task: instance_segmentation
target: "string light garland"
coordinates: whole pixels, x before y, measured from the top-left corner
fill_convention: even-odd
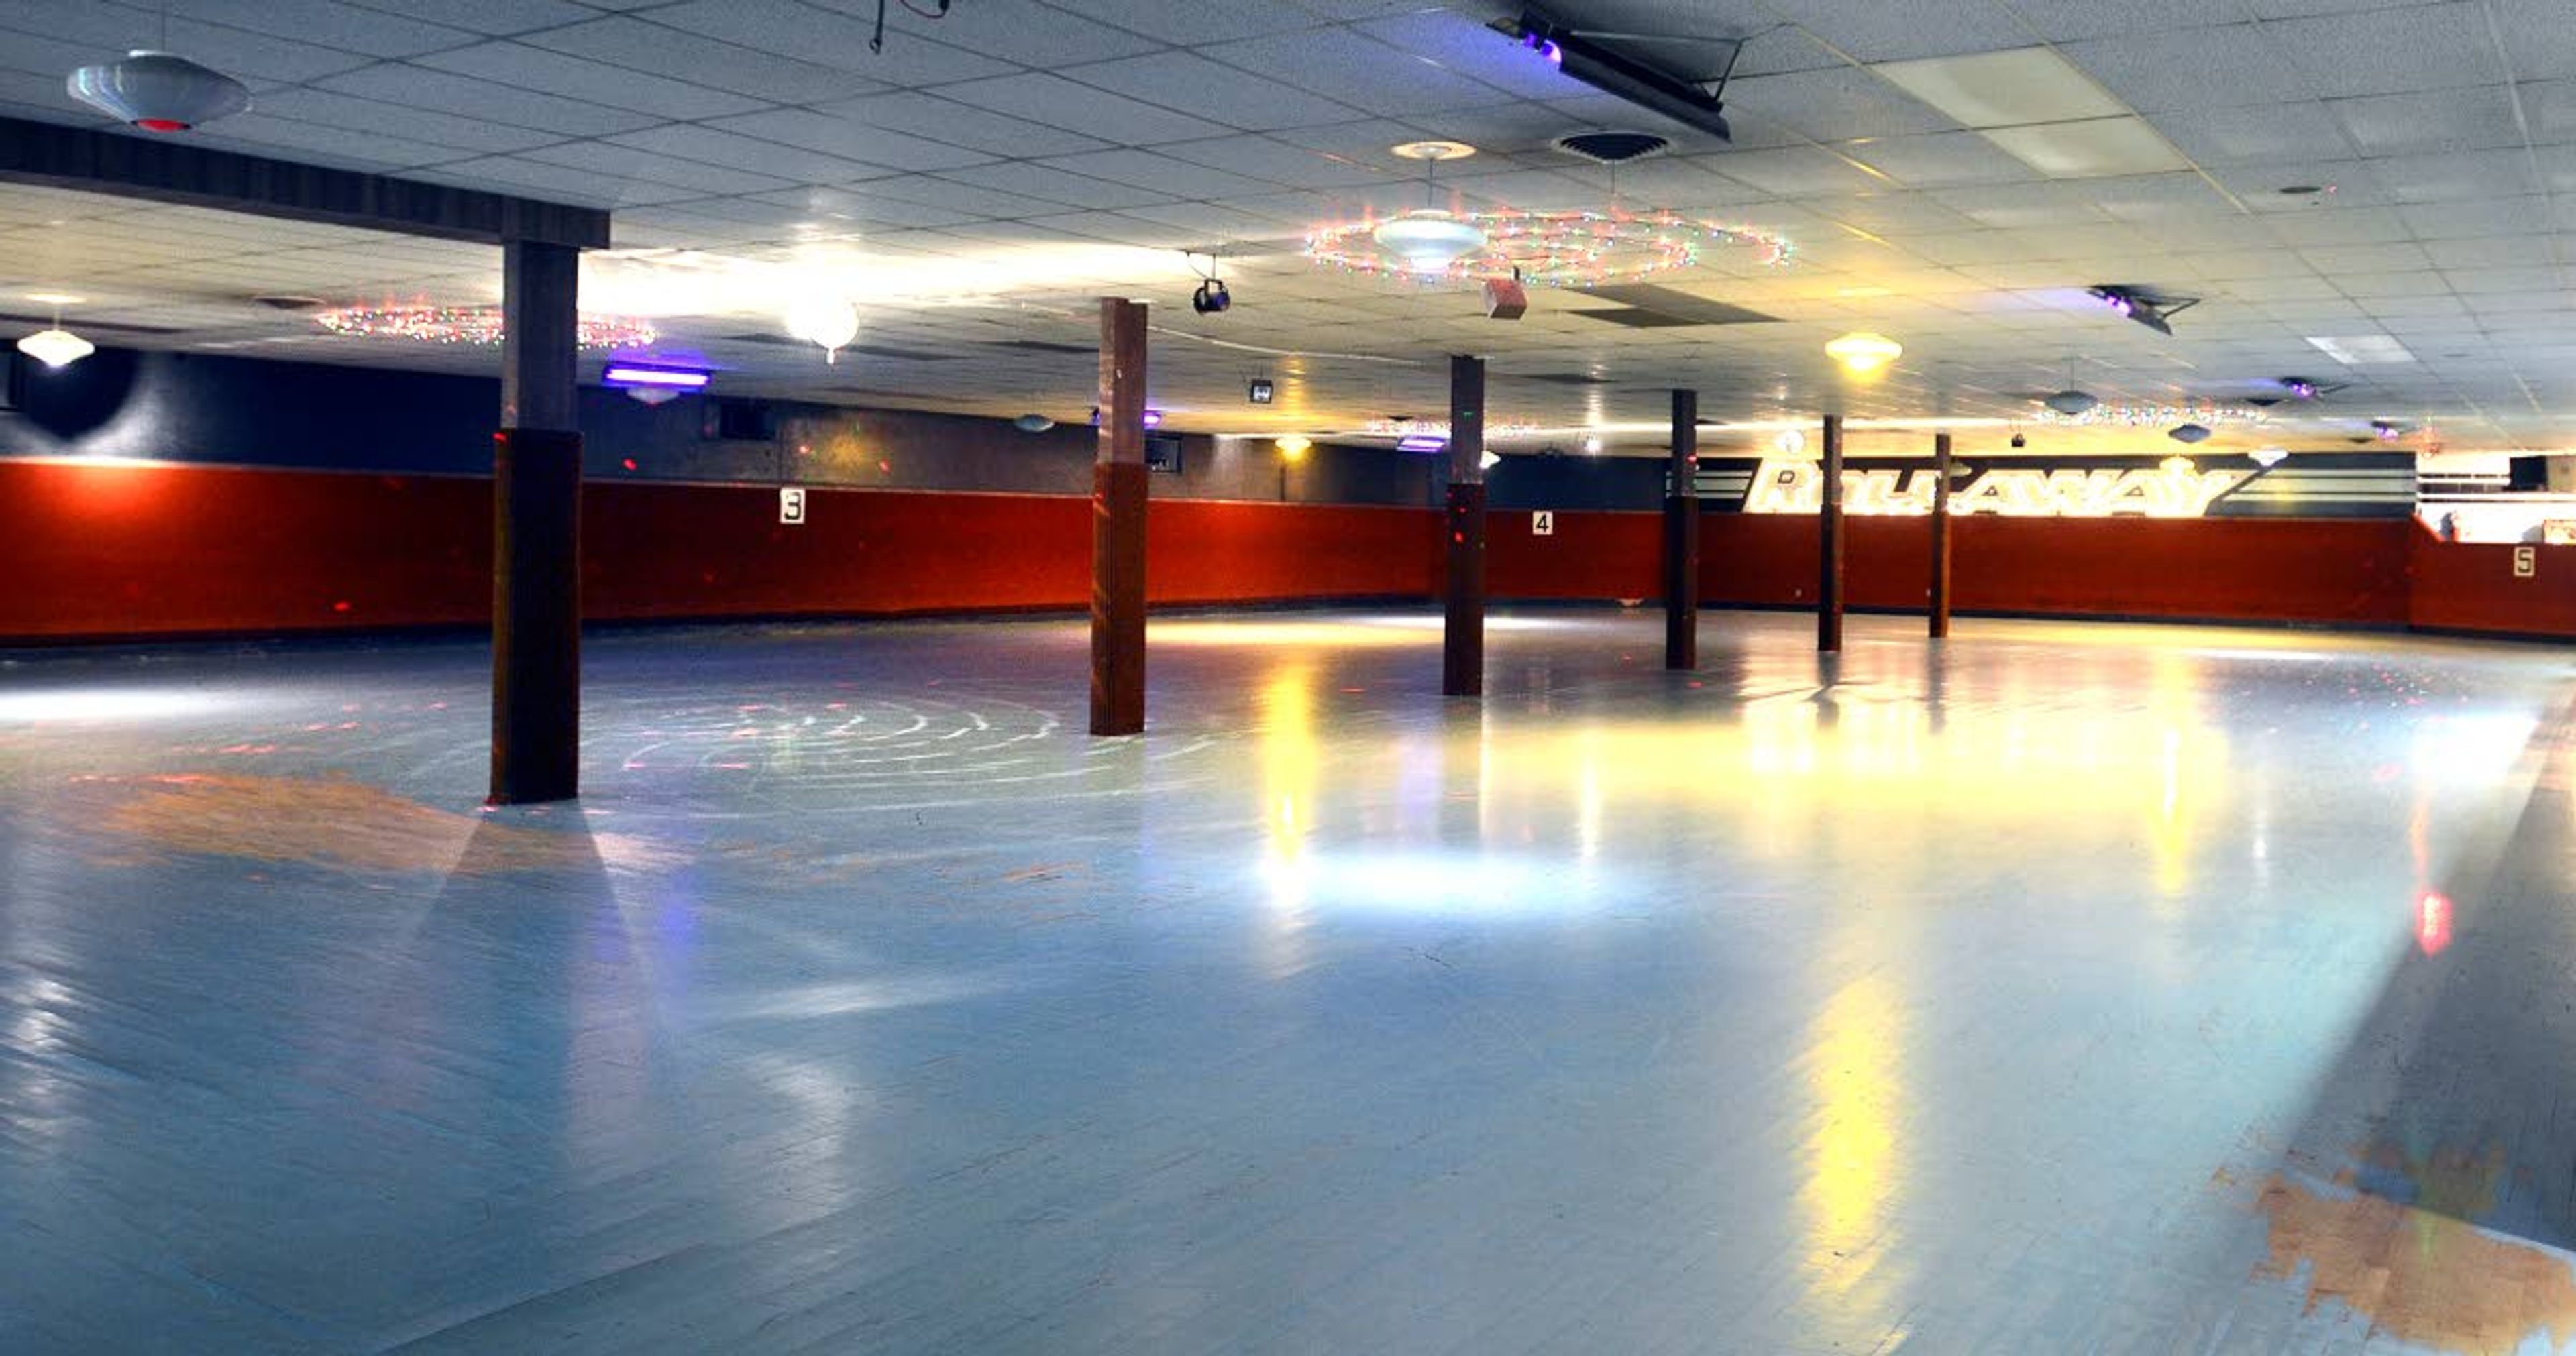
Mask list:
[[[1434,436],[1445,439],[1452,434],[1452,425],[1446,420],[1373,418],[1365,423],[1363,431],[1371,436],[1402,436],[1413,435]],[[1485,423],[1485,433],[1489,438],[1514,437],[1535,434],[1542,426],[1526,420],[1489,420]]]
[[[358,338],[397,338],[442,345],[494,346],[504,340],[504,315],[498,307],[450,307],[426,305],[335,308],[314,313],[315,322],[335,334]],[[647,321],[627,317],[583,316],[577,321],[576,342],[581,349],[650,347],[658,338],[658,331]]]
[[[1425,282],[1515,278],[1528,285],[1582,287],[1631,282],[1692,267],[1709,251],[1731,247],[1756,249],[1766,265],[1786,261],[1792,249],[1786,238],[1752,227],[1699,221],[1668,212],[1533,211],[1499,210],[1450,214],[1448,219],[1482,231],[1484,244],[1439,263],[1388,254],[1376,236],[1382,223],[1372,220],[1321,227],[1308,234],[1307,255],[1316,263],[1357,273],[1392,276]]]
[[[2257,407],[2196,400],[2170,404],[2143,404],[2103,402],[2074,415],[2051,409],[2040,411],[2038,422],[2054,425],[2078,426],[2105,425],[2132,427],[2173,427],[2190,423],[2205,426],[2224,423],[2257,424],[2268,422],[2269,414]]]

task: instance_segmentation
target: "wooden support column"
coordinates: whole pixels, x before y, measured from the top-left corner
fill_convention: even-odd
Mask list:
[[[1485,607],[1486,493],[1483,471],[1485,368],[1482,358],[1455,354],[1451,360],[1451,433],[1445,527],[1446,541],[1443,695],[1479,697],[1482,693]]]
[[[503,400],[495,453],[494,611],[493,621],[494,676],[490,802],[508,804],[565,800],[578,795],[580,654],[579,505],[582,463],[575,388],[578,250],[569,245],[513,240],[503,244],[504,293]]]
[[[1845,571],[1842,472],[1843,467],[1842,416],[1826,415],[1823,419],[1822,455],[1819,518],[1820,567],[1817,622],[1818,650],[1830,652],[1842,649]]]
[[[1145,583],[1148,476],[1144,454],[1144,422],[1147,382],[1146,306],[1122,298],[1102,299],[1099,386],[1100,418],[1093,495],[1093,556],[1091,610],[1091,733],[1104,736],[1140,733],[1145,725]]]
[[[1697,392],[1678,388],[1671,393],[1671,447],[1664,515],[1665,668],[1685,671],[1696,667],[1699,590],[1700,516],[1696,487]]]
[[[1930,524],[1931,536],[1930,582],[1928,600],[1928,633],[1931,638],[1945,638],[1950,634],[1952,569],[1951,526],[1952,434],[1944,432],[1936,434],[1934,456],[1934,498]]]

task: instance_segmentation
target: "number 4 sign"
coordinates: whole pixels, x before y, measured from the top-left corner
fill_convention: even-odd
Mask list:
[[[1552,511],[1541,510],[1534,512],[1532,519],[1532,531],[1534,536],[1549,537],[1554,535],[1554,517]]]

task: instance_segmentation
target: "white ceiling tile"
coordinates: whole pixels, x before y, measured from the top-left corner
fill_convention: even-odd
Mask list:
[[[2042,38],[2062,43],[2083,39],[2165,31],[2176,29],[2238,23],[2247,17],[2242,0],[2159,0],[2151,5],[2132,0],[2037,0],[2015,6]]]
[[[405,177],[490,190],[497,185],[549,200],[618,208],[666,203],[698,196],[694,190],[634,180],[513,157],[489,157],[408,173]]]
[[[1321,21],[1316,14],[1280,0],[1194,0],[1178,5],[1165,0],[1052,0],[1052,8],[1071,10],[1090,19],[1176,45],[1194,45],[1301,30],[1316,26]]]
[[[2538,190],[2532,179],[2532,158],[2520,149],[2499,149],[2431,155],[2414,155],[2376,159],[2368,163],[2372,174],[2390,197],[2401,202],[2473,201],[2483,198],[2517,198]],[[2550,173],[2551,157],[2566,148],[2545,148],[2539,153],[2543,173]]]
[[[689,0],[649,11],[650,22],[823,66],[848,70],[880,85],[908,87],[997,76],[1017,69],[1012,63],[994,60],[942,42],[932,35],[938,24],[910,23],[888,33],[884,53],[870,52],[871,22],[856,15],[832,13],[790,0]]]
[[[414,66],[379,64],[321,80],[324,88],[384,103],[416,107],[453,116],[483,118],[509,125],[574,137],[607,135],[651,125],[651,116]]]
[[[665,155],[681,157],[804,183],[824,184],[878,177],[880,169],[856,160],[709,127],[674,124],[619,135],[610,139],[613,143]]]
[[[721,164],[704,162],[608,142],[586,141],[535,148],[519,153],[519,158],[690,189],[708,195],[742,195],[791,188],[792,181]]]
[[[806,109],[776,109],[708,122],[709,129],[816,152],[839,159],[906,172],[951,169],[990,161],[991,155],[874,124],[859,117],[837,116]],[[885,110],[873,100],[939,102],[924,96],[898,92],[857,102],[869,104],[869,116],[879,116]],[[1058,140],[1076,146],[1092,144],[1080,138],[1043,134],[1030,137],[1031,147]],[[976,122],[981,116],[960,112],[959,123]]]
[[[1896,5],[1880,0],[1772,0],[1773,11],[1864,63],[1985,52],[2028,45],[2031,37],[2006,7],[1981,0],[1918,0]]]
[[[2150,115],[2149,120],[2195,162],[2208,166],[2345,158],[2353,153],[2342,130],[2322,101],[2309,100],[2216,108],[2177,110]]]
[[[418,64],[510,85],[676,120],[694,120],[747,112],[766,106],[764,101],[505,40],[465,47],[418,57]]]
[[[473,32],[333,0],[188,0],[189,19],[381,58],[404,58],[473,42]]]
[[[2392,244],[2410,240],[2411,232],[2393,209],[2371,207],[2334,209],[2266,217],[2271,234],[2284,245],[2302,249],[2353,245]]]
[[[2536,196],[2475,201],[2403,204],[2397,210],[2408,230],[2420,241],[2431,242],[2526,233],[2540,238],[2554,229],[2549,200]]]
[[[1095,6],[1077,4],[1049,6],[1033,0],[974,0],[954,6],[933,32],[942,41],[1028,67],[1048,69],[1145,53],[1159,49],[1163,44],[1155,38],[1094,21]],[[894,53],[894,35],[889,35],[889,52]],[[843,6],[862,12],[866,6]]]
[[[1294,72],[1294,84],[1309,92],[1376,116],[1403,116],[1513,103],[1511,93],[1450,71],[1427,60],[1344,28],[1304,34],[1253,39],[1202,47],[1203,54],[1252,73]],[[1569,97],[1586,90],[1571,79],[1565,81]]]
[[[1096,64],[1056,68],[1063,77],[1148,103],[1247,131],[1258,131],[1354,121],[1362,116],[1359,111],[1288,85],[1184,51],[1165,52]]]
[[[1956,130],[1957,123],[1872,72],[1847,66],[1831,69],[1738,79],[1729,85],[1728,106],[1731,114],[1739,110],[1783,124],[1808,140],[1833,141]]]
[[[664,26],[622,16],[528,34],[519,39],[525,43],[630,69],[690,81],[778,103],[803,104],[845,98],[885,88],[856,74],[699,35],[681,35]]]
[[[2451,0],[2447,3],[2424,4],[2265,24],[2288,61],[2317,96],[2339,97],[2497,84],[2507,75],[2475,0]]]
[[[255,113],[326,127],[351,128],[399,127],[399,135],[408,140],[475,153],[507,153],[562,140],[557,134],[494,122],[487,119],[441,114],[413,108],[396,108],[348,95],[314,88],[292,88],[261,95]]]
[[[1371,164],[1321,153],[1270,136],[1232,136],[1203,141],[1166,144],[1157,148],[1156,154],[1178,161],[1226,171],[1286,187],[1323,187],[1341,184],[1382,182],[1394,176],[1392,171]]]
[[[2523,80],[2576,78],[2576,28],[2568,22],[2569,15],[2563,0],[2488,0],[2514,75]]]
[[[2012,183],[2031,179],[2031,169],[1973,131],[1914,136],[1891,137],[1844,144],[1836,149],[1905,185],[1922,189],[1963,185]]]
[[[2022,47],[1961,57],[1892,62],[1875,67],[1877,73],[1967,127],[2000,127],[2123,115],[2131,110],[2090,75],[2050,47]]]
[[[2271,28],[2262,25],[2239,24],[2222,27],[2189,29],[2065,44],[2062,52],[2139,112],[2152,114],[2173,110],[2197,110],[2294,101],[2309,93],[2287,61]]]
[[[938,91],[943,98],[1053,127],[1116,145],[1144,145],[1167,141],[1207,139],[1233,129],[1049,74],[1029,73],[948,86]]]
[[[1041,163],[1053,173],[1131,187],[1143,191],[1142,202],[1175,198],[1215,199],[1248,196],[1275,191],[1276,185],[1221,169],[1146,151],[1123,149],[1056,158]],[[1127,204],[1084,204],[1120,207]]]
[[[1164,202],[1189,195],[1143,188],[1042,163],[1011,161],[949,171],[944,176],[952,180],[1050,201],[1068,207],[1112,209]],[[1141,152],[1115,151],[1092,154],[1110,156],[1137,155]],[[1181,167],[1200,173],[1214,173],[1185,166]]]
[[[1746,151],[1723,159],[1726,176],[1767,193],[1790,198],[1867,192],[1888,186],[1826,149],[1806,147]]]
[[[360,7],[490,36],[504,36],[579,22],[595,17],[596,11],[567,0],[350,0]]]
[[[2502,85],[2330,100],[2327,104],[2364,156],[2382,156],[2415,152],[2450,152],[2522,145],[2523,137],[2514,102]]]
[[[352,127],[308,123],[266,116],[255,110],[235,116],[202,130],[200,141],[270,156],[382,172],[455,161],[472,155],[452,147],[433,145]]]
[[[817,111],[866,129],[964,148],[987,155],[1010,156],[1060,154],[1101,148],[1108,143],[1044,122],[1020,118],[933,95],[900,91],[868,96],[820,106]],[[726,122],[728,127],[771,116],[764,114]]]

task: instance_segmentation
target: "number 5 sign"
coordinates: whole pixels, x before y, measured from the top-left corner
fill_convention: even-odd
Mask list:
[[[2514,548],[2512,559],[2513,578],[2534,578],[2536,574],[2536,547],[2528,545],[2519,545]]]

